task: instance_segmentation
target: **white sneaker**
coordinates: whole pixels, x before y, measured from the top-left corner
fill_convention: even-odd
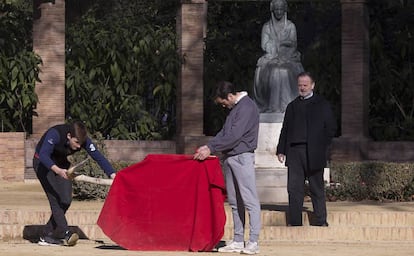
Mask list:
[[[47,237],[41,237],[38,242],[38,245],[43,246],[59,246],[61,245],[61,241],[53,238],[51,237],[45,236]]]
[[[254,254],[258,254],[259,252],[259,247],[257,242],[252,242],[248,241],[246,244],[246,247],[240,252],[243,254],[250,254],[250,255]]]
[[[238,242],[232,241],[228,243],[229,244],[223,247],[220,247],[218,250],[218,252],[238,252],[240,253],[244,248],[244,242]]]

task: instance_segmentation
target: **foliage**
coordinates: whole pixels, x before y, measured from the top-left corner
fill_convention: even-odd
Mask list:
[[[0,108],[1,132],[6,131],[18,131],[31,132],[32,115],[36,115],[34,110],[37,102],[37,96],[34,90],[36,81],[39,81],[39,76],[41,60],[39,56],[32,52],[32,46],[31,30],[32,26],[32,7],[30,1],[16,1],[9,3],[2,1],[0,4]]]
[[[262,17],[266,15],[268,11],[268,3],[260,2],[241,2],[213,1],[208,3],[207,28],[207,36],[205,40],[206,49],[204,56],[204,111],[205,115],[204,128],[206,135],[213,135],[219,130],[223,123],[225,118],[225,110],[214,105],[212,98],[214,91],[215,83],[220,80],[227,80],[232,82],[241,90],[252,91],[252,86],[255,64],[260,54],[260,39],[261,23]]]
[[[413,68],[414,44],[413,40],[414,22],[414,2],[395,0],[370,0],[368,4],[370,23],[370,87],[369,132],[374,141],[414,140],[414,99]],[[262,24],[269,19],[270,14],[268,2],[249,2],[214,1],[209,3],[205,61],[205,133],[213,136],[223,124],[225,111],[217,111],[210,98],[216,80],[226,79],[232,81],[243,90],[251,91],[256,61],[261,54],[260,43],[260,33]],[[301,1],[289,3],[288,17],[296,24],[298,40],[298,49],[302,55],[302,63],[305,69],[312,72],[316,78],[316,91],[324,95],[333,104],[338,122],[341,118],[341,5],[340,1],[319,0],[317,1]]]
[[[66,100],[67,118],[71,118],[84,120],[92,131],[100,131],[106,138],[127,139],[163,139],[171,137],[174,133],[175,125],[175,92],[179,62],[176,50],[175,35],[175,28],[172,24],[171,19],[161,21],[156,17],[159,13],[155,3],[144,5],[144,1],[102,1],[98,0],[82,18],[70,25],[67,30],[66,63]],[[172,6],[170,2],[165,4],[160,6]]]
[[[67,119],[73,118],[85,120],[92,131],[100,131],[107,137],[122,139],[146,139],[171,138],[175,131],[175,91],[179,65],[175,42],[175,17],[181,1],[177,0],[128,1],[124,0],[66,0],[67,28],[66,99]],[[413,52],[414,1],[405,0],[369,0],[368,5],[370,16],[370,85],[369,134],[375,140],[412,140],[414,136]],[[252,91],[252,84],[256,61],[261,56],[260,41],[261,26],[270,18],[269,1],[209,1],[204,72],[205,135],[213,135],[220,129],[225,117],[225,109],[218,110],[211,100],[215,81],[224,79],[232,81],[242,90]],[[0,1],[0,105],[1,131],[31,131],[31,124],[37,99],[34,89],[35,82],[38,78],[41,58],[32,52],[32,0]],[[333,103],[338,120],[340,120],[340,89],[341,1],[321,0],[289,2],[288,16],[296,25],[298,33],[298,48],[302,55],[302,62],[306,70],[313,72],[317,78],[317,91],[325,96]]]
[[[338,183],[339,185],[332,188],[328,189],[328,198],[339,200],[377,200],[382,201],[386,200],[401,201],[412,200],[414,195],[413,191],[414,183],[414,163],[396,163],[374,162],[350,162],[348,163],[333,163],[330,167],[332,183]]]
[[[269,2],[259,1],[234,2],[230,1],[213,1],[208,3],[208,19],[205,57],[204,61],[205,125],[205,134],[214,135],[220,128],[223,122],[225,114],[223,110],[218,111],[211,100],[215,84],[219,80],[227,80],[232,82],[241,90],[245,90],[251,93],[253,88],[253,79],[257,60],[263,53],[261,49],[261,30],[263,25],[270,17]],[[306,1],[289,3],[288,17],[297,26],[298,42],[298,49],[302,54],[302,63],[305,69],[314,73],[317,78],[317,91],[324,95],[333,103],[339,120],[340,116],[340,49],[341,45],[340,36],[340,1],[320,0],[318,1]]]
[[[73,182],[73,190],[74,198],[78,200],[94,200],[105,199],[110,187],[108,186],[101,185],[83,182]],[[104,172],[94,160],[90,158],[77,172],[77,173],[99,178],[108,178]],[[99,151],[104,155],[106,154],[105,149],[104,139],[100,133],[94,133],[93,138],[94,144],[98,147]],[[83,150],[75,154],[70,157],[70,161],[74,164],[78,163],[87,158],[88,156],[87,152]],[[122,162],[111,163],[115,170],[120,170],[128,166],[130,163]]]
[[[312,72],[316,80],[315,91],[320,94],[324,95],[331,103],[339,125],[341,118],[341,51],[341,5],[339,1],[320,0],[322,1],[310,1],[297,6],[295,16],[291,18],[296,20],[298,33],[298,47],[302,54],[302,63],[305,70]],[[340,124],[337,132],[340,134]]]
[[[370,134],[375,140],[414,140],[414,82],[414,69],[413,65],[414,57],[414,42],[413,38],[414,24],[414,1],[386,0],[378,0],[376,1],[371,1],[369,6],[370,14],[370,116],[369,128]]]

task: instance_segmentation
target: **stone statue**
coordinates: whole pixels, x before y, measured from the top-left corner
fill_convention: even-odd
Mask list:
[[[263,25],[261,39],[261,46],[265,53],[263,56],[258,59],[255,73],[254,84],[254,97],[261,113],[284,113],[288,103],[298,95],[297,80],[296,76],[304,70],[300,61],[300,54],[297,50],[297,42],[296,27],[291,21],[287,19],[287,4],[286,0],[272,0],[270,4],[271,19]]]

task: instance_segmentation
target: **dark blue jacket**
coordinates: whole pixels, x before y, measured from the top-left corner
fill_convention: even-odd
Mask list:
[[[55,164],[61,168],[67,169],[70,167],[70,163],[67,158],[68,156],[73,154],[80,150],[72,150],[69,146],[67,136],[68,133],[71,132],[71,126],[68,124],[63,124],[61,125],[57,125],[48,129],[48,130],[42,137],[38,143],[35,150],[35,158],[38,158],[41,164],[48,168],[50,170],[51,166]],[[112,166],[109,162],[100,152],[90,138],[87,138],[85,143],[80,147],[86,150],[89,155],[93,158],[109,177],[115,171]]]

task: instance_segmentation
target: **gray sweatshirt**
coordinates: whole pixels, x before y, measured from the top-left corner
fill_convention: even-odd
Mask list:
[[[249,96],[244,96],[239,101],[231,110],[225,121],[223,128],[218,132],[216,136],[209,141],[207,145],[212,153],[221,151],[223,154],[230,155],[235,155],[247,152],[253,152],[257,147],[259,124],[259,111],[254,101]]]

